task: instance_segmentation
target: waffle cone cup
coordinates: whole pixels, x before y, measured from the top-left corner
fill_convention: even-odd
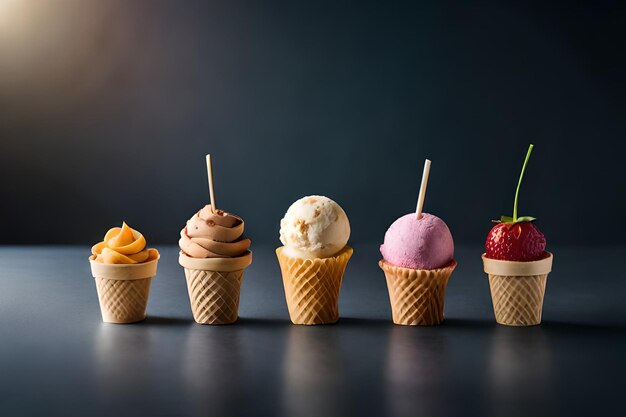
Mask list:
[[[393,323],[400,325],[438,325],[443,321],[445,292],[448,281],[457,264],[454,260],[444,267],[431,270],[417,270],[393,265],[381,259],[378,264],[385,274],[392,311]]]
[[[244,269],[252,263],[252,253],[248,252],[242,256],[235,258],[211,258],[199,259],[190,257],[181,252],[179,256],[179,262],[184,268],[192,312],[195,321],[200,324],[232,324],[238,319],[238,310]]]
[[[135,264],[107,264],[95,262],[95,256],[89,257],[92,274],[95,280],[103,322],[123,324],[138,322],[145,319],[151,281],[157,271],[158,258],[150,262]]]
[[[345,269],[353,251],[352,247],[347,246],[334,256],[326,258],[302,259],[289,257],[284,252],[282,247],[277,248],[276,252],[282,273],[285,294],[291,320],[293,324],[311,325],[336,323],[339,319],[338,304],[339,293]]]
[[[494,312],[497,323],[510,326],[530,326],[540,324],[547,277],[552,268],[553,254],[546,252],[547,256],[541,260],[529,262],[518,262],[489,259],[483,253],[482,258],[484,266],[484,271],[488,274]]]

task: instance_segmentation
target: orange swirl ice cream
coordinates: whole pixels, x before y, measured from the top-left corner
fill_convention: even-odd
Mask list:
[[[89,258],[92,274],[95,279],[96,287],[103,321],[111,323],[133,323],[145,319],[151,281],[156,274],[159,257],[159,252],[155,249],[146,249],[146,240],[142,234],[124,223],[121,227],[111,228],[106,234],[103,241],[98,243],[92,247],[92,254]]]
[[[98,243],[92,247],[92,252],[95,262],[110,264],[137,264],[152,261],[158,258],[160,253],[155,249],[146,249],[146,241],[143,235],[139,232],[133,229],[124,222],[121,228],[117,227],[111,228],[106,234],[103,241]]]
[[[238,216],[219,210],[212,212],[210,205],[206,205],[193,216],[187,223],[185,227],[181,230],[179,244],[181,251],[186,255],[192,258],[235,258],[247,254],[251,243],[250,239],[243,237],[244,227],[244,221]]]

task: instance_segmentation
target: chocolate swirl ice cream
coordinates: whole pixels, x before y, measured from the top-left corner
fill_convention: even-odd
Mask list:
[[[186,226],[181,230],[179,244],[181,251],[186,255],[193,258],[236,258],[247,254],[252,241],[243,236],[244,228],[244,221],[238,216],[218,210],[213,213],[210,205],[206,205],[187,221]]]

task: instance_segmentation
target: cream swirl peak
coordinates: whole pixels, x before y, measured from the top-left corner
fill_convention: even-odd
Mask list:
[[[232,258],[245,255],[248,251],[252,240],[243,237],[244,227],[244,221],[238,216],[218,210],[213,214],[210,205],[206,205],[192,217],[181,231],[179,245],[183,253],[192,258]]]
[[[92,254],[95,261],[100,263],[113,264],[134,264],[148,262],[158,259],[160,253],[155,249],[146,249],[146,241],[143,235],[138,231],[133,229],[124,222],[122,227],[115,227],[110,229],[106,234],[103,241],[98,243],[92,247]]]

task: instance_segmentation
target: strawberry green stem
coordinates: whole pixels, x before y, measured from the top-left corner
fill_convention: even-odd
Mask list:
[[[518,216],[517,218],[518,198],[519,192],[523,177],[529,159],[534,146],[533,144],[530,144],[521,172],[518,183],[515,195],[513,215],[513,222],[517,222]]]

